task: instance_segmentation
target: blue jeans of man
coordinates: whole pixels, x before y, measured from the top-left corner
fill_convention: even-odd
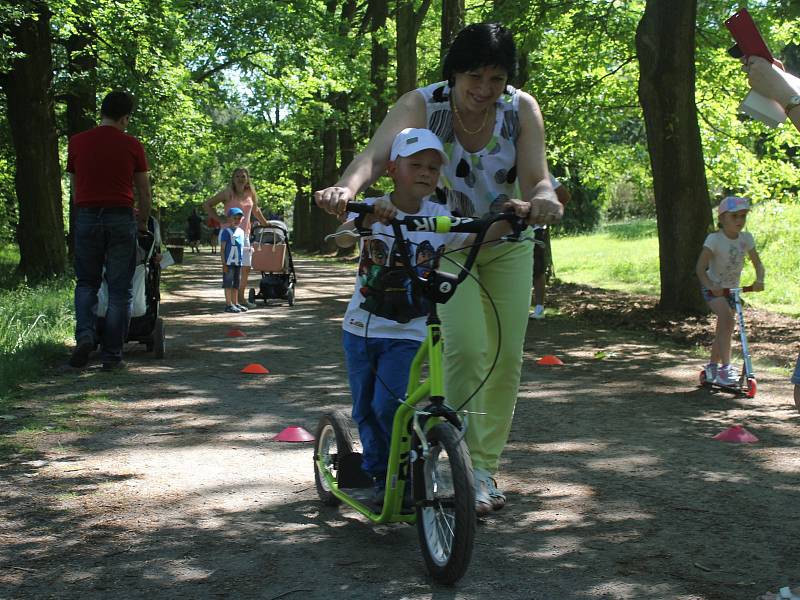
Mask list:
[[[77,207],[76,212],[74,242],[76,286],[75,290],[76,342],[88,339],[100,342],[103,363],[119,362],[122,358],[122,348],[127,336],[132,306],[132,284],[136,258],[136,225],[131,208],[85,208]],[[103,276],[104,266],[108,292],[108,306],[101,338],[97,339],[96,324],[97,297]]]
[[[385,479],[386,474],[393,419],[400,399],[404,398],[407,386],[409,367],[421,343],[414,340],[383,338],[366,338],[344,331],[343,342],[353,403],[352,416],[357,425],[363,452],[362,469],[375,479]]]

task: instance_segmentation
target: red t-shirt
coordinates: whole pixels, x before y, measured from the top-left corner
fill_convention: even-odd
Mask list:
[[[147,172],[149,169],[142,144],[134,137],[127,134],[112,126],[100,126],[77,134],[70,138],[68,148],[67,171],[74,174],[75,205],[86,207],[132,207],[134,199],[133,190],[133,174],[137,172]]]

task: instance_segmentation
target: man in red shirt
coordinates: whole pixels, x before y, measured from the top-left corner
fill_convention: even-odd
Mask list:
[[[133,98],[125,92],[115,91],[107,95],[101,104],[101,124],[97,127],[75,135],[69,139],[67,169],[74,189],[75,231],[75,275],[76,346],[69,361],[71,366],[78,368],[84,367],[92,350],[100,342],[103,370],[109,371],[122,367],[122,348],[127,336],[132,300],[132,282],[135,266],[137,224],[140,231],[146,231],[151,204],[149,169],[142,145],[136,138],[125,133],[133,108]],[[97,295],[104,275],[108,289],[108,306],[102,333],[98,336],[96,325]],[[134,186],[138,193],[138,213],[134,216]]]

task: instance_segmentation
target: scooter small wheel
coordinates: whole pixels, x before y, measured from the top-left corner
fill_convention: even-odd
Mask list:
[[[755,378],[748,378],[746,384],[746,397],[751,398],[755,397],[757,390],[757,382]]]
[[[335,496],[325,476],[327,474],[336,481],[338,477],[339,467],[344,456],[353,452],[353,441],[349,426],[349,417],[340,410],[322,415],[316,433],[314,453],[314,462],[315,482],[318,494],[322,503],[328,506],[338,506],[342,501]]]
[[[702,369],[699,374],[699,381],[701,386],[706,385],[708,382],[706,376],[705,369]]]

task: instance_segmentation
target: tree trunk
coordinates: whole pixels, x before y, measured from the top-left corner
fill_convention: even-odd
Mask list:
[[[338,130],[334,121],[330,118],[326,120],[324,128],[321,133],[322,159],[320,175],[321,179],[313,189],[321,189],[333,185],[338,178],[337,153]],[[329,251],[334,247],[323,241],[326,235],[335,231],[339,223],[336,217],[325,212],[313,204],[311,208],[311,237],[312,247],[320,251]]]
[[[639,97],[643,109],[652,171],[658,226],[661,285],[660,309],[689,313],[706,310],[695,274],[695,265],[711,221],[711,214],[695,100],[695,36],[696,0],[648,0],[636,33],[636,44],[640,68]]]
[[[67,138],[94,127],[97,112],[95,71],[97,67],[97,58],[92,43],[92,33],[91,26],[82,24],[78,32],[68,37],[65,45],[68,59],[67,69],[71,76],[71,85],[65,97],[66,109],[65,113],[67,130]],[[70,189],[69,231],[67,237],[68,254],[71,258],[74,254],[74,243],[72,233],[74,229],[75,212],[72,208],[74,190]]]
[[[440,55],[442,64],[449,48],[457,33],[464,27],[465,17],[465,5],[464,0],[442,0],[441,39]]]
[[[419,8],[415,12],[414,5],[414,0],[398,0],[396,10],[396,89],[398,97],[407,92],[417,87],[417,38],[423,20],[430,6],[431,0],[423,0]]]
[[[20,249],[19,272],[34,281],[50,276],[64,273],[66,257],[63,222],[58,145],[51,85],[53,71],[50,30],[50,14],[45,4],[38,2],[32,4],[37,13],[37,19],[29,18],[9,29],[17,50],[24,53],[24,57],[12,60],[12,70],[0,78],[7,99],[8,121],[16,156],[15,188],[19,205],[19,222],[17,226],[17,238]]]
[[[369,4],[371,40],[371,55],[370,76],[372,104],[370,108],[370,125],[369,132],[370,138],[388,112],[388,103],[386,99],[387,76],[389,60],[389,52],[386,42],[386,23],[388,15],[388,5],[387,0],[370,0]],[[345,165],[343,156],[342,163]]]
[[[292,242],[294,246],[307,250],[312,249],[310,229],[311,215],[311,205],[314,203],[309,194],[307,187],[310,183],[300,172],[294,175],[296,190],[294,201],[292,217]]]

